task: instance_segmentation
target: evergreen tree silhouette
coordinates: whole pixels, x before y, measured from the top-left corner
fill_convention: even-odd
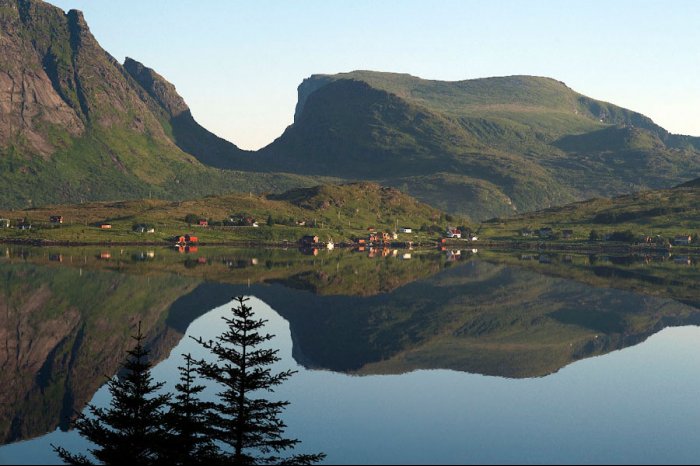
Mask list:
[[[137,335],[132,337],[136,342],[135,347],[127,352],[128,356],[123,368],[125,372],[123,376],[110,378],[107,383],[111,398],[110,406],[105,409],[89,404],[88,409],[90,414],[80,413],[74,423],[81,436],[87,439],[98,447],[88,450],[97,460],[104,464],[117,464],[148,465],[161,463],[162,451],[166,437],[164,425],[164,412],[171,395],[155,394],[164,384],[153,382],[151,374],[151,364],[148,360],[149,351],[142,346],[144,338],[139,322]],[[72,454],[63,448],[51,445],[60,457],[68,464],[91,464],[90,459],[81,454]]]
[[[165,418],[169,431],[167,442],[168,447],[164,450],[164,458],[166,463],[179,465],[184,464],[207,464],[213,462],[217,456],[217,448],[212,439],[208,421],[213,404],[201,401],[198,397],[205,387],[195,383],[196,370],[194,361],[190,354],[184,355],[185,366],[180,366],[180,382],[175,386],[176,392],[174,399],[170,404],[170,408]]]
[[[274,463],[311,464],[324,459],[325,453],[287,456],[279,456],[284,452],[295,447],[300,441],[283,437],[286,426],[279,417],[289,401],[272,401],[255,397],[265,392],[273,392],[275,388],[293,375],[294,371],[286,371],[273,374],[269,366],[280,360],[277,350],[255,348],[272,339],[274,335],[258,333],[268,321],[254,318],[254,313],[251,307],[244,303],[249,299],[239,296],[234,298],[238,305],[232,308],[233,318],[223,318],[229,328],[214,341],[204,341],[201,337],[195,340],[217,357],[212,363],[202,360],[197,363],[197,372],[202,376],[215,382],[224,388],[218,393],[219,401],[215,403],[211,418],[212,435],[220,442],[230,447],[231,453],[220,453],[217,462],[239,464],[269,464]]]

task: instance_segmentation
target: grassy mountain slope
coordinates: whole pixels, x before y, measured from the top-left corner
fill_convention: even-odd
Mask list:
[[[0,237],[7,239],[34,239],[96,243],[105,243],[109,241],[134,242],[171,242],[172,237],[193,231],[185,218],[190,214],[209,221],[211,228],[193,227],[201,241],[212,242],[233,240],[288,241],[295,243],[302,235],[318,235],[323,243],[331,237],[334,241],[349,240],[352,236],[365,237],[370,226],[380,231],[395,231],[397,226],[409,226],[418,231],[410,235],[402,235],[401,240],[425,239],[431,234],[417,229],[436,225],[438,230],[443,230],[448,224],[463,225],[464,219],[448,217],[438,210],[419,202],[394,188],[389,188],[370,183],[355,183],[344,185],[327,185],[308,188],[299,188],[277,195],[272,194],[260,196],[233,194],[181,201],[145,200],[102,202],[44,207],[18,211],[0,211],[0,216],[17,223],[24,219],[33,224],[32,230],[0,229]],[[231,216],[254,218],[260,223],[260,228],[223,226]],[[148,235],[132,232],[134,224],[148,224],[156,228],[156,233]],[[60,227],[48,224],[51,215],[62,215],[65,221]],[[99,225],[106,222],[113,226],[108,230],[100,230]],[[268,219],[272,221],[272,225],[267,225]]]
[[[91,33],[81,13],[74,10],[67,13],[40,0],[0,0],[0,109],[0,199],[8,207],[23,207],[48,203],[146,197],[185,198],[231,191],[269,191],[316,183],[299,176],[253,174],[218,170],[203,164],[198,158],[214,166],[227,153],[242,152],[198,126],[173,87],[153,72],[128,61],[126,69],[101,48]]]
[[[452,82],[431,81],[400,74],[359,71],[335,75],[315,75],[301,83],[294,123],[276,141],[256,154],[254,163],[247,159],[248,168],[281,170],[307,174],[325,174],[339,177],[378,180],[399,187],[426,202],[479,219],[532,210],[595,196],[619,194],[646,188],[668,187],[700,174],[700,155],[698,138],[672,135],[643,115],[581,95],[552,79],[527,76],[515,76]]]
[[[521,229],[536,229],[547,226],[557,231],[568,229],[573,231],[572,239],[581,240],[588,240],[590,232],[594,229],[601,237],[609,233],[631,231],[638,242],[642,236],[661,237],[672,242],[676,235],[691,235],[700,233],[700,182],[696,180],[672,189],[646,191],[612,198],[599,198],[521,215],[506,219],[495,219],[485,224],[481,235],[493,239],[519,238]]]

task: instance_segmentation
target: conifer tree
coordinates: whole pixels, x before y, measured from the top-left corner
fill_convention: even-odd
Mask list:
[[[238,305],[232,308],[233,318],[224,318],[228,328],[216,341],[204,341],[201,337],[196,340],[216,357],[215,362],[199,361],[197,370],[200,375],[217,383],[223,387],[212,413],[211,426],[215,438],[220,442],[229,446],[231,450],[230,454],[221,453],[217,462],[239,464],[266,464],[277,463],[312,464],[324,458],[326,454],[297,455],[286,457],[280,455],[296,446],[300,440],[283,438],[286,426],[279,416],[289,401],[272,401],[257,397],[263,392],[273,392],[275,387],[287,380],[294,372],[286,371],[274,374],[269,366],[280,360],[277,350],[256,348],[261,344],[272,339],[274,335],[258,333],[267,321],[254,318],[254,313],[251,307],[244,303],[249,299],[240,296],[235,298]]]
[[[180,382],[175,385],[176,393],[174,399],[166,416],[166,420],[169,431],[166,449],[164,455],[166,463],[179,465],[184,464],[209,464],[215,459],[217,449],[212,439],[208,421],[212,404],[200,400],[199,396],[205,387],[195,383],[196,370],[194,361],[190,354],[184,355],[185,365],[179,367],[180,373]]]
[[[151,374],[151,364],[148,359],[149,351],[143,347],[143,337],[139,323],[137,335],[132,337],[136,342],[135,347],[127,352],[128,356],[123,368],[125,373],[121,376],[110,378],[107,383],[111,398],[110,407],[104,408],[88,405],[89,416],[81,412],[73,424],[82,436],[94,444],[96,448],[89,450],[96,460],[104,464],[152,465],[162,462],[162,450],[166,436],[164,428],[164,411],[170,398],[169,395],[157,394],[164,383],[154,383]],[[71,464],[90,464],[90,460],[84,455],[72,454],[63,448],[51,445],[65,462]]]

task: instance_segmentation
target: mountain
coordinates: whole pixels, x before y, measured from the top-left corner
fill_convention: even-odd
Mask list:
[[[295,173],[375,180],[398,187],[426,202],[445,210],[468,215],[476,219],[509,215],[596,196],[608,196],[650,188],[669,187],[700,174],[700,138],[672,135],[644,115],[584,96],[553,79],[528,76],[514,76],[451,82],[425,80],[404,74],[358,71],[334,75],[313,75],[301,84],[294,122],[278,139],[252,157],[241,159],[248,169],[287,171]]]
[[[148,197],[178,198],[234,191],[281,191],[288,188],[316,184],[303,177],[223,171],[212,168],[226,166],[226,158],[244,151],[208,132],[194,121],[188,108],[173,86],[153,71],[129,58],[123,66],[99,46],[79,10],[67,12],[38,0],[0,0],[0,174],[0,198],[6,207],[20,207],[59,202],[81,202],[85,200]]]
[[[128,57],[122,65],[99,46],[79,10],[64,11],[39,0],[0,0],[0,199],[8,209],[46,204],[149,197],[180,199],[227,192],[275,192],[327,182],[364,180],[396,187],[437,208],[477,220],[511,215],[598,196],[612,196],[652,188],[667,188],[700,175],[700,138],[671,134],[644,115],[582,95],[552,78],[513,76],[449,82],[422,79],[405,74],[357,71],[332,75],[313,75],[301,83],[294,121],[275,142],[256,152],[244,151],[200,126],[175,87],[154,70]]]
[[[233,157],[245,155],[246,151],[240,149],[230,142],[211,133],[196,122],[183,98],[178,94],[174,86],[153,70],[147,67],[131,58],[127,57],[124,64],[124,68],[129,74],[148,94],[151,99],[144,98],[153,112],[160,116],[160,121],[169,136],[181,150],[196,157],[199,161],[207,165],[219,168],[232,168],[235,163]]]

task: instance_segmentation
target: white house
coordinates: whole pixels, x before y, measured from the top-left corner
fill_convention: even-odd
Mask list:
[[[452,228],[448,228],[446,232],[447,239],[448,238],[454,238],[461,239],[461,231],[457,229]]]
[[[400,230],[401,233],[412,233],[412,229],[409,227],[402,227]]]

